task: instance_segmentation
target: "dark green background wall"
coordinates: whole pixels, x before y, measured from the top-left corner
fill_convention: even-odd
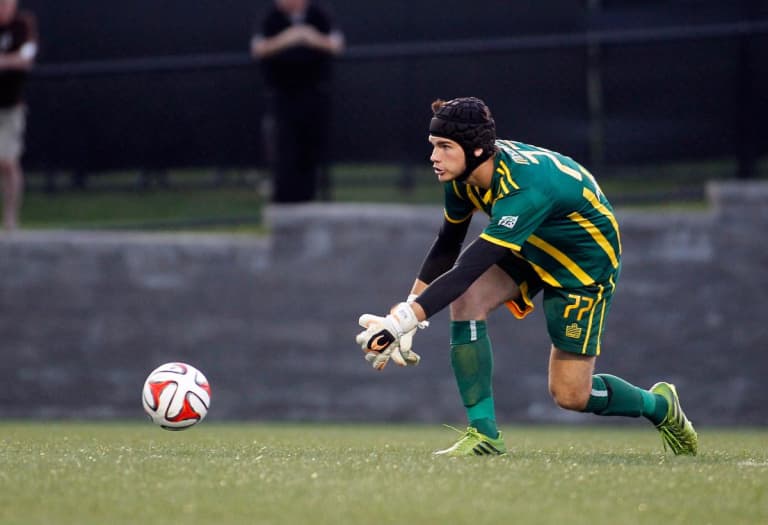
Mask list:
[[[735,158],[749,161],[768,153],[768,135],[759,132],[758,123],[768,120],[768,1],[679,0],[666,2],[626,1],[581,2],[560,0],[537,2],[430,0],[416,2],[327,0],[348,40],[348,51],[336,64],[332,160],[337,161],[379,161],[420,164],[426,157],[425,128],[432,99],[472,94],[484,98],[493,108],[501,135],[561,150],[589,164]],[[222,0],[215,2],[140,0],[129,2],[30,0],[21,3],[38,14],[42,42],[40,61],[27,90],[30,110],[26,164],[30,169],[95,171],[108,169],[198,166],[256,166],[265,164],[260,123],[265,111],[264,88],[259,68],[247,54],[251,32],[268,1]],[[598,91],[587,89],[590,70],[600,79]],[[599,108],[589,101],[597,92]]]

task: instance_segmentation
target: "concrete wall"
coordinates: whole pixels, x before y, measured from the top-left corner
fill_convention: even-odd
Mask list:
[[[269,208],[266,215],[274,233],[267,237],[75,232],[25,232],[0,239],[0,342],[2,350],[0,417],[141,418],[140,388],[149,370],[171,359],[191,362],[205,372],[214,390],[210,420],[235,419],[462,422],[463,412],[453,381],[448,358],[448,318],[444,311],[415,340],[424,360],[417,369],[371,371],[353,341],[360,312],[380,313],[405,296],[442,216],[438,208],[317,204]],[[619,212],[624,246],[624,265],[597,368],[646,387],[662,378],[677,383],[690,418],[701,424],[768,424],[768,410],[763,406],[764,379],[768,373],[768,247],[768,184],[714,184],[710,187],[711,209],[705,212]],[[599,421],[595,417],[556,410],[547,393],[546,370],[549,345],[538,298],[536,312],[523,323],[500,311],[489,320],[495,350],[497,407],[501,421]],[[474,231],[483,226],[477,216]]]

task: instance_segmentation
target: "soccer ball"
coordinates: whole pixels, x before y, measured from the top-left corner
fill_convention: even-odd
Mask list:
[[[205,376],[197,369],[189,364],[178,362],[172,362],[161,365],[151,372],[144,383],[142,397],[142,403],[145,411],[154,423],[168,430],[184,430],[200,422],[206,415],[210,405],[211,389]]]

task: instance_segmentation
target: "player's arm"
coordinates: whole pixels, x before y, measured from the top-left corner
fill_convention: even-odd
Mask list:
[[[509,249],[478,237],[462,254],[454,267],[433,282],[412,302],[397,303],[387,316],[381,317],[365,314],[360,317],[359,323],[365,330],[356,336],[356,341],[366,353],[366,358],[376,369],[382,369],[397,348],[402,353],[401,344],[405,341],[410,344],[406,336],[429,317],[443,309],[456,299],[492,265],[502,260],[508,253]]]
[[[289,48],[302,45],[305,39],[304,35],[304,31],[297,26],[291,26],[273,36],[255,35],[251,41],[251,53],[254,58],[259,59],[263,59],[279,53]]]
[[[451,221],[445,218],[436,238],[426,256],[423,262],[411,292],[418,295],[431,283],[437,278],[452,268],[458,257],[471,220],[471,216],[465,220],[460,222]]]
[[[36,20],[30,13],[25,13],[21,15],[24,21],[26,28],[26,37],[24,42],[17,51],[0,54],[0,70],[30,70],[34,64],[38,51]]]
[[[471,215],[466,220],[458,222],[445,219],[437,236],[426,256],[406,302],[410,305],[416,297],[428,287],[429,283],[452,267],[458,256],[471,219]],[[370,346],[370,342],[378,336],[385,319],[377,316],[365,315],[360,318],[360,325],[367,330],[358,335],[357,339],[366,353],[366,359],[375,369],[382,370],[390,359],[400,366],[411,366],[419,363],[420,357],[413,349],[413,338],[418,328],[424,328],[428,327],[428,322],[424,320],[409,328],[399,335],[397,345],[380,352]]]
[[[339,54],[343,51],[345,44],[344,36],[341,32],[336,30],[332,31],[328,34],[322,33],[310,25],[304,26],[305,35],[305,40],[308,45],[326,53],[333,55]]]
[[[274,35],[268,36],[257,34],[251,39],[251,55],[257,59],[268,58],[289,48],[300,46],[310,47],[332,55],[340,54],[344,50],[345,40],[342,32],[333,28],[327,34],[308,24],[300,24],[288,27]]]
[[[510,246],[520,246],[543,221],[551,209],[553,200],[546,194],[533,188],[525,188],[511,193],[495,203],[492,218],[484,231],[461,255],[453,268],[439,277],[416,299],[412,306],[417,318],[421,321],[435,314],[450,304],[462,294],[490,267],[500,261],[510,253]],[[514,235],[510,236],[511,226],[503,221],[504,217],[515,217]],[[492,239],[505,239],[507,246],[502,246],[485,238]]]
[[[33,42],[30,42],[23,45],[19,51],[0,55],[0,70],[27,70],[32,68],[37,52],[37,44]]]
[[[509,254],[509,248],[492,243],[478,237],[461,255],[453,268],[443,274],[428,286],[411,304],[413,310],[418,321],[423,321],[440,311],[459,297],[488,269]]]

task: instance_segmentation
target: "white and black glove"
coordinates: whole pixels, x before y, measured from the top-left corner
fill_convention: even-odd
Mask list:
[[[413,335],[403,337],[410,332],[415,331],[419,324],[410,304],[405,302],[395,305],[388,316],[382,317],[364,313],[359,319],[359,325],[366,329],[356,335],[356,341],[366,354],[366,359],[376,370],[382,370],[390,359],[396,354],[395,362],[404,366],[417,364],[420,359],[411,349]]]
[[[398,366],[415,366],[419,364],[421,358],[419,354],[412,350],[413,344],[413,339],[418,329],[426,329],[429,325],[429,321],[424,320],[418,323],[416,327],[405,333],[400,339],[399,349],[393,350],[390,357]],[[415,294],[410,294],[406,302],[410,304],[419,296]],[[369,355],[365,357],[368,359]]]

